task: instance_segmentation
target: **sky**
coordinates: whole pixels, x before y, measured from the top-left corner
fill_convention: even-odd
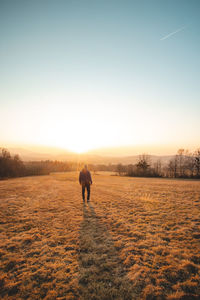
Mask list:
[[[195,149],[200,147],[200,36],[200,0],[134,0],[130,1],[106,0],[77,1],[63,0],[56,1],[0,0],[0,145],[44,145],[64,148],[72,151],[81,152],[93,149],[107,147],[147,147],[144,149],[165,149],[166,154],[177,148]]]

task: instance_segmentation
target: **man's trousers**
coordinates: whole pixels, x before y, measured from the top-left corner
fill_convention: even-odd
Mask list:
[[[85,189],[87,189],[87,201],[91,200],[90,199],[90,184],[82,184],[82,197],[85,202]]]

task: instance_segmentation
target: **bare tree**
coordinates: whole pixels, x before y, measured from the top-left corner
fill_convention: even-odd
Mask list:
[[[137,164],[136,165],[138,173],[138,175],[142,175],[143,176],[148,175],[148,172],[151,165],[150,156],[146,154],[143,154],[139,156],[139,159]]]
[[[184,154],[185,150],[183,149],[179,149],[177,153],[177,159],[178,173],[179,177],[184,177]]]
[[[120,162],[116,167],[116,171],[119,175],[120,176],[125,172],[125,168]]]
[[[133,164],[129,164],[127,167],[127,175],[130,176],[134,176],[135,174],[135,166]]]
[[[1,148],[0,159],[0,178],[5,178],[12,177],[23,176],[24,174],[24,165],[22,161],[20,160],[19,155],[15,155],[14,157],[11,157],[10,153],[7,149],[3,148]]]
[[[187,150],[186,150],[184,154],[184,158],[183,171],[183,177],[194,177],[195,171],[195,162],[194,155]]]
[[[178,175],[177,171],[178,167],[178,162],[177,155],[175,155],[173,159],[169,161],[168,168],[170,178],[171,177],[176,178]]]
[[[196,175],[199,179],[200,175],[200,149],[198,149],[194,154],[194,161],[195,159],[194,163],[195,167]]]
[[[161,162],[162,161],[158,160],[154,163],[154,173],[155,175],[160,177],[161,175],[162,177],[162,167]]]

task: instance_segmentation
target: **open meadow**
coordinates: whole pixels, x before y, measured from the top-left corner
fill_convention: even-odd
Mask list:
[[[80,186],[78,182],[78,173],[57,173],[46,176],[19,178],[0,181],[0,299],[100,299],[107,300],[114,299],[200,299],[200,181],[190,180],[137,178],[120,177],[104,173],[92,174],[94,183],[91,188],[91,202],[83,206]]]

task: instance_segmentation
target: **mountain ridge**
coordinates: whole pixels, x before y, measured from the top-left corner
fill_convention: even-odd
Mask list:
[[[139,157],[142,153],[138,155],[125,155],[117,156],[93,154],[94,153],[90,152],[79,154],[71,152],[66,150],[58,149],[57,153],[41,152],[18,147],[7,147],[8,151],[13,155],[18,154],[23,161],[32,161],[49,160],[72,161],[77,161],[96,164],[119,164],[117,163],[126,164],[134,164],[138,162]],[[174,155],[155,155],[149,154],[150,159],[152,163],[154,163],[159,160],[165,165]]]

